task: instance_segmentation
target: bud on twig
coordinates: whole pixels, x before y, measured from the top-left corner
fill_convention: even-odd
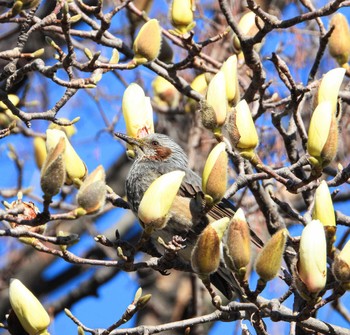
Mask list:
[[[152,183],[144,194],[140,203],[138,210],[138,216],[142,225],[147,233],[151,233],[152,231],[164,228],[168,220],[168,214],[180,187],[186,172],[176,170],[165,174],[159,177],[154,181]]]
[[[335,13],[329,23],[330,27],[334,26],[334,29],[329,39],[329,45],[328,43],[330,55],[335,59],[340,66],[347,64],[349,58],[350,52],[350,32],[348,22],[345,16],[340,13]]]
[[[348,241],[340,252],[335,256],[332,269],[334,275],[337,280],[342,283],[344,288],[348,290],[350,289],[350,241]]]
[[[179,35],[186,34],[194,28],[196,24],[193,20],[194,19],[193,8],[194,1],[190,0],[173,0],[171,6],[170,11],[170,15],[171,23],[175,29],[174,33]]]
[[[262,280],[266,282],[273,279],[278,273],[280,269],[285,246],[288,234],[288,230],[284,228],[276,232],[271,238],[264,246],[258,256],[255,264],[255,268],[257,273]]]
[[[225,122],[228,110],[228,104],[226,92],[226,87],[225,76],[223,72],[219,71],[212,79],[209,84],[208,87],[205,101],[201,101],[201,109],[202,123],[204,127],[211,130],[215,132],[220,132],[220,128],[222,127]]]
[[[11,306],[15,313],[22,326],[29,335],[47,335],[49,334],[47,329],[50,323],[50,318],[48,314],[37,298],[33,294],[33,293],[24,286],[20,280],[16,279],[11,279],[9,289],[9,298]]]
[[[313,220],[304,227],[300,240],[299,255],[297,266],[297,272],[296,285],[301,296],[305,299],[313,298],[325,287],[327,275],[327,257],[326,252],[327,248],[324,230],[322,223],[318,220]],[[305,291],[313,294],[313,296],[309,298],[307,293],[305,294]]]
[[[312,217],[314,220],[318,220],[325,226],[336,226],[336,222],[334,209],[332,200],[330,192],[327,184],[324,179],[317,188],[315,194],[315,202]]]
[[[48,154],[41,170],[41,186],[42,190],[47,198],[51,198],[59,192],[65,181],[66,173],[65,165],[64,161],[65,141],[62,136],[54,148],[50,150]]]
[[[100,164],[92,173],[88,175],[84,182],[82,184],[77,194],[77,202],[81,208],[85,210],[87,214],[91,214],[95,213],[101,209],[105,202],[106,194],[105,172],[103,167]]]
[[[194,248],[192,252],[191,258],[191,262],[193,269],[197,272],[199,276],[203,279],[207,278],[210,274],[214,272],[218,269],[220,262],[220,246],[221,240],[229,222],[229,218],[226,217],[209,224],[203,231],[199,237]]]
[[[158,57],[160,51],[161,45],[161,31],[159,23],[157,19],[151,19],[143,25],[138,34],[135,40],[133,45],[133,49],[135,54],[133,61],[138,65],[147,63],[152,61]]]
[[[154,98],[155,102],[161,106],[164,105],[167,107],[174,108],[178,107],[178,106],[180,95],[176,88],[169,81],[164,78],[160,76],[158,76],[152,81],[152,86],[154,94]]]
[[[250,237],[250,232],[249,227],[244,214],[243,210],[239,208],[231,220],[228,227],[227,238],[226,245],[227,243],[227,252],[225,256],[227,256],[226,262],[227,266],[231,268],[235,272],[244,276],[246,271],[246,267],[250,261],[251,252]]]
[[[139,138],[154,132],[153,116],[153,112],[151,104],[149,98],[145,96],[143,89],[136,83],[131,83],[127,88],[124,93],[122,101],[122,110],[126,125],[127,135],[132,137]]]
[[[245,100],[241,100],[231,112],[226,126],[229,133],[230,140],[232,144],[236,149],[240,151],[241,155],[245,158],[250,159],[255,155],[254,151],[257,146],[259,142],[258,136],[249,106]]]
[[[219,202],[223,197],[226,191],[227,183],[228,156],[226,152],[226,146],[224,142],[221,142],[214,147],[210,153],[206,161],[203,172],[202,181],[202,189],[206,196],[206,199],[209,205],[213,205]]]
[[[330,101],[324,101],[318,105],[312,115],[309,127],[307,149],[310,156],[310,163],[317,169],[321,169],[329,164],[336,156],[338,144],[338,123],[335,115],[332,111],[332,107]]]
[[[223,72],[225,76],[226,90],[227,99],[229,103],[231,106],[235,106],[240,100],[240,96],[238,79],[237,72],[237,57],[236,55],[232,55],[225,61],[221,69]]]

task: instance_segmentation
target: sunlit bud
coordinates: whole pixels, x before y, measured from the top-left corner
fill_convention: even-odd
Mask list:
[[[125,119],[127,135],[132,137],[139,138],[147,135],[154,132],[153,116],[153,112],[152,107],[150,103],[150,99],[146,97],[142,88],[136,83],[131,83],[127,88],[124,93],[122,101],[122,108],[124,119]]]
[[[176,32],[180,34],[184,34],[188,32],[194,28],[195,24],[194,20],[193,5],[194,1],[190,0],[173,0],[171,6],[170,11],[170,15],[171,23],[174,27]]]
[[[232,106],[236,105],[239,101],[240,99],[239,86],[237,72],[237,57],[236,55],[232,55],[225,61],[221,69],[223,72],[225,76],[226,88],[226,92],[227,98],[229,102]]]
[[[203,126],[210,130],[217,131],[225,122],[227,114],[228,108],[228,104],[226,92],[226,87],[225,76],[223,72],[219,71],[212,79],[209,83],[206,96],[206,100],[201,102],[201,106],[202,122]]]
[[[238,26],[241,31],[244,35],[253,36],[259,31],[259,30],[256,24],[256,18],[257,18],[254,12],[249,11],[243,15],[239,21]]]
[[[249,106],[245,100],[241,100],[230,114],[229,119],[226,126],[228,131],[231,142],[234,147],[239,150],[244,157],[251,155],[259,142],[258,136]]]
[[[348,62],[349,57],[350,53],[350,34],[348,22],[345,16],[340,13],[335,13],[329,23],[330,27],[334,26],[334,29],[329,39],[329,51],[331,55],[338,63],[341,66]]]
[[[338,281],[346,285],[345,289],[349,290],[350,288],[350,239],[345,245],[341,251],[335,256],[332,269],[335,277]]]
[[[77,330],[78,335],[85,335],[84,329],[80,326],[79,327],[78,325]]]
[[[91,174],[89,174],[82,184],[77,194],[77,201],[78,205],[84,209],[87,214],[92,214],[97,212],[104,205],[106,196],[106,192],[105,173],[103,166],[99,165]]]
[[[48,129],[46,132],[47,139],[46,140],[46,146],[48,151],[54,148],[62,137],[65,139],[65,145],[64,160],[67,174],[66,183],[70,184],[75,181],[75,179],[79,180],[83,180],[87,173],[87,169],[85,164],[80,158],[72,146],[64,132],[58,129]]]
[[[264,246],[257,257],[255,265],[255,269],[260,278],[266,282],[276,277],[280,269],[285,246],[288,234],[288,230],[284,228],[276,232],[271,238]]]
[[[226,229],[230,219],[226,217],[219,220],[209,224],[203,231],[199,237],[193,250],[191,258],[191,263],[193,268],[201,277],[205,277],[216,271],[218,269],[220,262],[220,246],[222,237]]]
[[[221,142],[214,147],[210,153],[206,161],[203,172],[202,181],[202,187],[203,191],[206,196],[206,200],[212,205],[219,202],[223,197],[226,191],[227,183],[228,156],[226,152],[226,146],[224,142]]]
[[[169,81],[164,78],[160,76],[158,76],[153,80],[152,85],[154,94],[154,98],[156,102],[160,105],[164,105],[171,108],[175,108],[178,106],[180,95],[178,91]]]
[[[112,51],[112,55],[109,61],[110,64],[116,64],[118,63],[120,59],[120,55],[118,50],[117,49],[113,49]]]
[[[76,132],[76,128],[74,124],[67,126],[62,126],[55,123],[51,123],[49,126],[49,129],[58,129],[64,131],[68,138],[69,138],[75,134]],[[62,118],[59,120],[66,122],[71,122],[66,118]]]
[[[160,51],[161,45],[161,31],[159,23],[157,19],[151,19],[143,25],[138,34],[134,42],[133,46],[133,50],[135,54],[133,61],[138,65],[143,64],[152,61],[158,57]]]
[[[249,227],[244,214],[243,210],[239,208],[231,220],[228,228],[226,246],[227,244],[227,254],[228,258],[226,263],[233,271],[238,272],[242,270],[245,272],[245,267],[249,264],[250,260],[251,253],[250,234]]]
[[[50,318],[48,314],[38,299],[34,296],[32,292],[25,287],[20,280],[16,279],[11,279],[9,287],[9,298],[11,306],[22,326],[29,335],[47,335],[49,334],[47,329],[50,323]]]
[[[41,179],[40,181],[42,190],[44,193],[45,197],[50,198],[58,193],[65,182],[66,172],[64,159],[64,155],[66,143],[62,136],[54,148],[49,150],[45,161],[41,170]]]
[[[11,9],[11,13],[13,17],[14,16],[18,14],[22,10],[23,6],[23,2],[18,0],[16,1],[15,1]]]
[[[329,101],[331,104],[333,113],[336,113],[337,109],[337,103],[339,92],[346,70],[342,68],[336,68],[327,72],[323,77],[318,88],[316,98],[316,103],[315,107],[325,101]]]
[[[20,100],[18,96],[14,94],[10,94],[9,93],[8,98],[12,103],[15,106],[17,106]],[[8,108],[1,100],[0,103],[0,109],[5,110],[5,111],[9,109]]]
[[[325,226],[335,226],[336,224],[335,214],[332,200],[330,192],[327,184],[324,179],[317,188],[315,194],[315,202],[313,211],[312,216],[313,219],[318,220]]]
[[[180,187],[186,172],[176,170],[165,174],[159,177],[154,181],[152,183],[144,194],[140,203],[138,211],[138,216],[146,232],[152,233],[151,232],[157,229],[162,229],[167,223],[169,211]]]
[[[309,160],[311,164],[318,168],[326,167],[336,156],[338,144],[338,123],[335,115],[332,111],[332,107],[330,101],[324,101],[316,107],[312,115],[309,127],[307,149],[310,156]]]
[[[35,137],[33,141],[34,147],[35,160],[37,165],[39,169],[41,169],[46,158],[47,154],[45,140],[41,137],[37,136],[39,137]]]
[[[300,241],[299,254],[298,252],[299,257],[297,267],[299,277],[307,289],[311,293],[317,293],[325,287],[327,274],[327,257],[326,252],[327,248],[324,230],[322,223],[318,220],[312,220],[303,230]]]

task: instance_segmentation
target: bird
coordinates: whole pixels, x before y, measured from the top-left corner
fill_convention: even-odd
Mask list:
[[[202,184],[201,177],[188,167],[188,158],[184,150],[172,139],[166,135],[157,133],[152,133],[140,138],[136,138],[117,132],[114,135],[131,146],[135,154],[133,163],[127,175],[125,185],[125,189],[127,200],[131,209],[137,217],[139,205],[144,194],[154,180],[166,173],[176,170],[184,171],[185,173],[181,186],[170,211],[170,217],[165,227],[152,233],[153,238],[161,237],[165,241],[170,241],[175,236],[181,236],[185,242],[186,247],[178,252],[180,257],[189,262],[191,256],[191,252],[200,233],[210,221],[214,221],[226,216],[231,218],[236,210],[233,204],[225,198],[220,202],[203,213],[204,208],[201,201],[203,198],[197,195],[203,195],[201,187]],[[232,277],[220,268],[220,271],[212,276],[213,284],[223,293],[228,297],[232,297],[232,293],[236,288],[235,284],[228,282]]]

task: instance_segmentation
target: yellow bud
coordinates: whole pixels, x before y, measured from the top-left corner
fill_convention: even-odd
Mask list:
[[[163,228],[167,223],[169,211],[181,185],[183,179],[185,175],[185,172],[176,170],[165,174],[159,177],[154,181],[151,184],[143,196],[138,209],[138,216],[146,232],[150,233],[155,230]]]
[[[103,167],[100,165],[90,174],[89,174],[82,184],[77,194],[77,202],[81,208],[85,210],[87,214],[91,214],[95,213],[101,209],[105,202],[106,194],[105,172]]]
[[[65,145],[65,140],[61,137],[55,147],[49,150],[48,154],[41,170],[41,187],[45,195],[50,198],[58,193],[65,182],[66,172],[64,159]]]
[[[192,252],[191,259],[191,263],[193,268],[200,276],[205,277],[216,271],[218,269],[220,262],[220,248],[221,240],[222,236],[220,236],[215,228],[215,224],[221,226],[221,231],[220,235],[222,235],[228,224],[229,220],[228,218],[224,218],[209,224],[203,231],[199,237]]]
[[[32,292],[25,287],[20,280],[16,279],[11,279],[9,289],[9,298],[11,306],[22,326],[29,335],[43,335],[48,333],[47,329],[50,323],[50,318],[48,314],[38,299],[34,296]]]
[[[250,152],[255,149],[259,142],[258,136],[249,106],[245,100],[241,100],[230,114],[229,119],[227,124],[227,128],[232,145],[236,148],[243,153],[246,152]]]
[[[288,234],[288,230],[284,228],[276,232],[271,238],[264,246],[260,252],[256,260],[255,267],[256,271],[260,278],[266,282],[273,279],[278,273],[280,269],[285,246],[286,241]]]
[[[251,251],[250,238],[250,232],[249,227],[244,214],[243,210],[239,208],[231,220],[228,227],[227,240],[227,250],[229,258],[227,264],[232,270],[236,272],[245,267],[249,264],[250,260]]]
[[[326,253],[327,247],[324,229],[322,223],[318,220],[313,220],[305,226],[303,230],[300,241],[299,254],[298,252],[299,257],[297,267],[299,277],[310,293],[317,293],[325,287],[327,274],[327,257]]]
[[[335,277],[339,282],[348,284],[350,281],[350,241],[348,241],[340,252],[335,257],[332,270]]]
[[[151,19],[143,25],[138,34],[134,42],[133,46],[133,50],[135,54],[134,59],[137,65],[146,63],[152,61],[158,57],[160,51],[161,45],[161,29],[158,20],[154,19]]]
[[[64,159],[67,176],[66,183],[71,184],[75,179],[82,180],[84,179],[87,173],[87,169],[85,164],[80,158],[72,146],[64,132],[58,129],[48,129],[46,132],[47,139],[46,140],[46,146],[48,151],[55,147],[61,138],[63,137],[65,141],[65,146],[66,146],[64,154]]]
[[[337,152],[338,140],[338,123],[335,115],[332,111],[332,107],[330,101],[324,101],[318,105],[312,115],[309,127],[307,149],[310,156],[310,163],[316,167],[326,167],[335,157]]]
[[[205,109],[202,109],[202,120],[203,126],[214,131],[222,126],[225,122],[227,114],[228,108],[228,104],[226,92],[226,85],[225,76],[223,72],[219,71],[211,80],[208,86],[206,97],[206,103],[207,105]]]
[[[328,100],[331,104],[333,113],[336,113],[337,109],[337,103],[339,92],[346,70],[342,68],[336,68],[327,72],[323,77],[318,88],[316,98],[316,106],[321,103]]]
[[[131,83],[127,88],[124,93],[122,101],[122,110],[126,125],[127,135],[137,138],[143,137],[146,135],[154,132],[153,116],[153,112],[151,104],[149,98],[145,96],[143,89],[136,83]]]
[[[255,35],[259,30],[256,24],[256,18],[257,18],[254,12],[249,11],[243,15],[239,21],[238,26],[242,33],[251,37]]]
[[[208,195],[213,199],[213,204],[218,203],[223,197],[226,191],[227,183],[228,156],[226,152],[226,146],[224,142],[221,142],[214,147],[210,153],[206,161],[203,172],[202,185],[203,192]]]
[[[152,86],[154,94],[154,98],[157,103],[161,105],[164,105],[171,108],[176,108],[178,105],[180,96],[178,91],[177,90],[169,81],[164,78],[160,76],[158,76],[152,81]]]
[[[120,56],[119,51],[117,49],[113,49],[112,51],[112,55],[109,61],[110,64],[117,64],[119,62]]]
[[[236,55],[232,55],[225,61],[221,69],[225,75],[226,91],[227,98],[229,102],[232,106],[236,105],[239,101],[240,99],[239,86],[237,72],[237,57]]]
[[[39,169],[41,169],[46,158],[47,154],[45,140],[41,137],[35,137],[33,142],[34,146],[34,150],[35,158],[36,163]]]
[[[12,103],[13,105],[17,106],[20,100],[18,96],[14,94],[10,94],[9,93],[8,98]],[[5,111],[9,109],[7,107],[1,100],[0,103],[0,109],[5,110]]]
[[[194,78],[190,86],[191,86],[192,89],[202,94],[205,94],[208,87],[208,73],[202,73]]]
[[[194,17],[192,6],[192,0],[173,0],[171,5],[170,12],[171,23],[181,35],[188,32],[196,25],[193,21]]]
[[[314,220],[318,220],[325,226],[336,226],[336,222],[334,209],[332,200],[330,192],[327,184],[324,179],[317,188],[315,194],[315,202],[312,217]]]
[[[334,29],[329,39],[329,51],[331,55],[338,63],[341,66],[348,62],[349,57],[350,53],[350,32],[348,22],[345,16],[340,13],[335,13],[329,23],[330,27],[334,26]]]

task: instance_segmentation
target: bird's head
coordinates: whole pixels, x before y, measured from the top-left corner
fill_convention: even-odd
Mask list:
[[[185,153],[181,147],[173,140],[169,137],[163,134],[153,133],[141,138],[134,138],[121,133],[115,133],[115,136],[132,146],[132,147],[135,152],[137,160],[144,160],[164,162],[169,162],[173,161],[184,166],[187,166],[187,157]]]

